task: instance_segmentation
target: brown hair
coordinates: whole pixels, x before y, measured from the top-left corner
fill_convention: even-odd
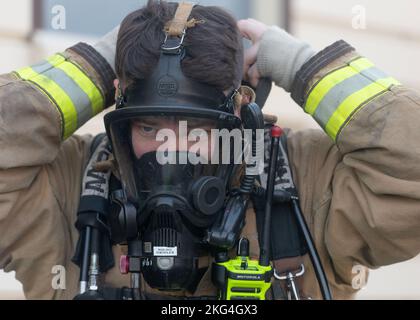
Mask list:
[[[212,86],[224,91],[239,88],[242,79],[243,55],[242,38],[236,24],[236,20],[228,13],[220,8],[195,5],[189,18],[205,21],[188,30],[184,41],[186,55],[182,63],[182,69],[185,76]],[[118,37],[116,56],[116,73],[119,79],[127,86],[151,75],[158,62],[160,54],[160,47],[164,40],[164,28],[166,23],[173,19],[178,3],[170,3],[163,1],[149,0],[147,5],[143,8],[133,12],[124,19],[121,25]]]

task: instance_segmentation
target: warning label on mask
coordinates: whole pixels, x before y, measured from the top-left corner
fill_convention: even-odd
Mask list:
[[[153,247],[153,252],[154,256],[166,257],[170,257],[177,256],[177,247]]]

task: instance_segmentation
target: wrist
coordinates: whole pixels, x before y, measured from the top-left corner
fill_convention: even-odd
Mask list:
[[[315,55],[315,52],[310,45],[293,37],[285,31],[275,26],[268,29],[264,34],[261,40],[260,48],[258,53],[257,66],[258,70],[262,77],[269,77],[279,86],[289,92],[291,91],[294,79],[297,73],[304,64],[308,60]]]

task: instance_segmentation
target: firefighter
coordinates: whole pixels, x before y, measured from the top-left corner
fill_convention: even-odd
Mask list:
[[[287,133],[287,144],[294,181],[299,191],[300,205],[316,244],[335,299],[352,299],[360,288],[354,286],[354,266],[361,266],[362,271],[404,261],[416,256],[420,248],[420,181],[419,142],[420,95],[381,71],[346,42],[339,41],[317,53],[307,44],[293,37],[277,27],[269,27],[255,20],[236,21],[223,10],[211,7],[194,6],[186,18],[184,46],[186,50],[182,63],[182,76],[215,90],[234,101],[224,109],[233,116],[248,99],[244,93],[242,102],[235,99],[243,77],[256,87],[260,78],[267,77],[291,94],[292,99],[318,122],[323,130],[308,130]],[[119,27],[93,46],[81,42],[33,66],[20,69],[0,77],[0,265],[6,272],[15,271],[27,299],[72,299],[78,292],[79,267],[72,261],[79,236],[75,226],[82,188],[83,173],[91,157],[91,147],[95,137],[74,135],[75,131],[91,118],[114,104],[116,95],[124,105],[125,95],[140,82],[147,81],[156,70],[168,22],[172,21],[177,8],[177,4],[149,1],[147,6],[127,16]],[[307,255],[303,259],[306,272],[298,282],[303,297],[320,298],[313,269]],[[102,281],[109,286],[118,287],[129,286],[130,279],[115,266],[107,270]],[[194,292],[179,291],[176,295],[191,296],[214,295],[215,289],[206,273],[199,280]],[[248,212],[243,234],[257,246],[257,226],[252,213]],[[54,266],[64,266],[66,272],[65,283],[58,287],[52,286]],[[112,247],[116,261],[127,249],[121,245]],[[242,36],[251,40],[254,46],[244,52],[241,45]],[[275,268],[293,271],[285,258]],[[139,130],[148,135],[154,126],[142,123]],[[142,290],[151,294],[158,292],[147,282]],[[160,290],[158,294],[174,298],[173,293]],[[118,166],[124,165],[118,155],[114,155]]]

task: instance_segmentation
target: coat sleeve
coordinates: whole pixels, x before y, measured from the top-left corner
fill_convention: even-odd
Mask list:
[[[336,274],[343,279],[348,279],[348,266],[359,264],[372,268],[398,263],[414,257],[420,253],[420,133],[418,126],[420,120],[420,96],[416,91],[406,88],[395,79],[387,75],[343,41],[339,41],[315,56],[303,66],[296,77],[292,96],[319,124],[327,135],[315,134],[301,145],[310,145],[312,149],[295,153],[295,158],[301,167],[307,168],[299,179],[309,181],[304,190],[308,206],[312,212],[311,223],[315,222],[315,238],[321,241],[332,262]],[[316,226],[316,210],[327,204],[327,214],[321,226]],[[306,159],[296,159],[305,154]],[[299,138],[308,138],[307,134]]]
[[[56,54],[35,65],[18,70],[12,73],[0,76],[0,151],[0,169],[6,169],[19,167],[38,166],[51,163],[56,157],[62,142],[68,138],[79,128],[91,118],[113,103],[113,85],[114,73],[106,61],[93,48],[86,44],[80,43],[62,53]]]
[[[51,271],[51,264],[65,264],[67,258],[64,253],[71,243],[70,222],[63,214],[69,207],[69,202],[73,202],[78,191],[82,172],[88,154],[91,136],[80,137],[72,135],[75,131],[93,116],[112,104],[114,73],[106,61],[89,45],[80,43],[64,52],[55,55],[35,65],[0,76],[0,268],[7,271],[16,270],[16,276],[23,284],[28,297],[52,297],[51,286],[48,276]],[[34,271],[46,277],[45,284],[35,283]],[[43,270],[31,270],[37,266]]]

